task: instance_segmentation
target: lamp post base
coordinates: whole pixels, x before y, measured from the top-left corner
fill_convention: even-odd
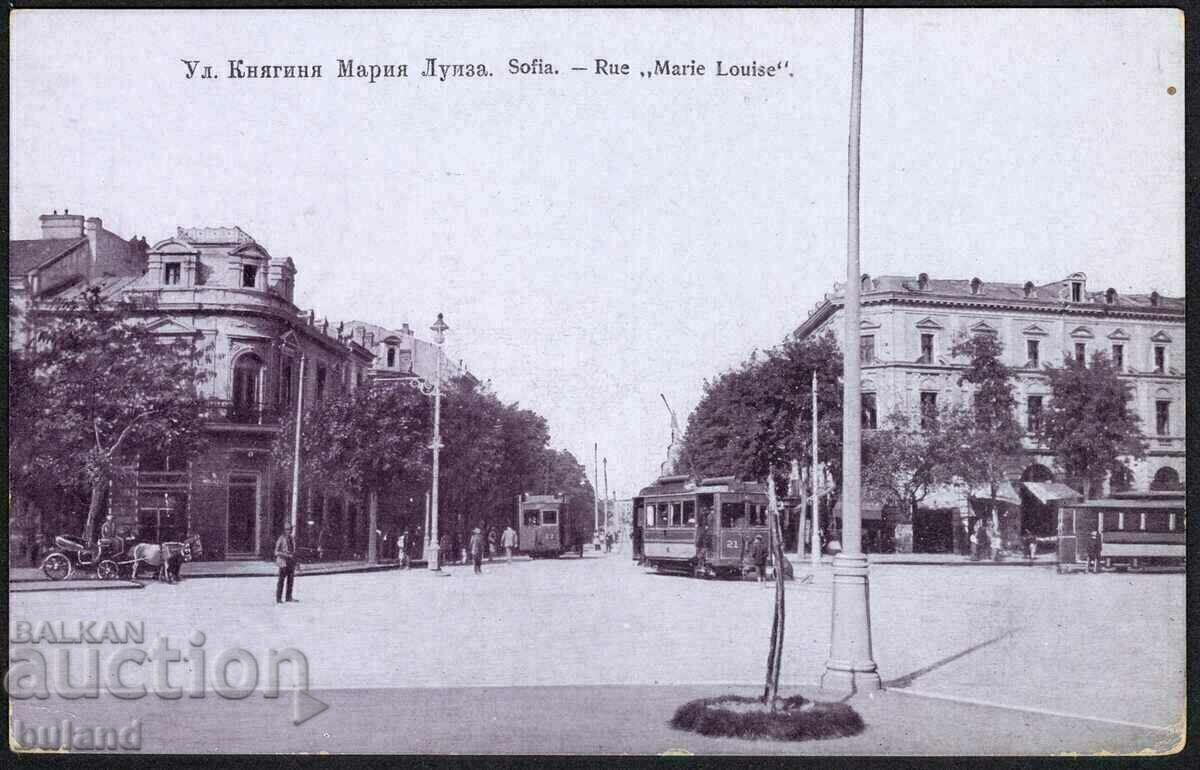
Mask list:
[[[882,689],[882,682],[872,656],[869,605],[869,586],[867,557],[863,554],[844,555],[840,553],[833,559],[833,615],[830,654],[821,682],[821,690],[830,694],[849,695],[861,692],[872,692]]]
[[[435,545],[430,545],[426,547],[426,559],[428,568],[432,571],[441,571],[440,556],[440,549]]]

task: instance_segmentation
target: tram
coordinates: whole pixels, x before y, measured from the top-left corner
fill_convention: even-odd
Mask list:
[[[633,511],[635,556],[659,571],[685,572],[702,577],[741,574],[745,557],[755,536],[761,535],[765,543],[771,543],[767,515],[768,505],[765,484],[741,481],[732,475],[697,480],[687,475],[662,476],[633,498]]]
[[[1145,496],[1124,496],[1061,505],[1058,512],[1058,555],[1060,568],[1087,563],[1087,539],[1092,531],[1100,531],[1102,539],[1101,563],[1104,567],[1136,570],[1144,566],[1184,566],[1186,557],[1186,518],[1185,501],[1181,494]]]
[[[561,495],[539,495],[523,494],[518,499],[518,548],[533,558],[554,558],[573,550],[582,558],[585,541],[590,539],[590,511],[587,516],[572,507],[568,497]]]

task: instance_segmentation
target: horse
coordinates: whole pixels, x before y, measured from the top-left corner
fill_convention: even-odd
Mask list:
[[[202,555],[201,536],[193,534],[188,536],[183,542],[170,541],[159,544],[147,543],[137,543],[130,549],[129,554],[133,561],[132,578],[136,580],[142,562],[158,570],[156,577],[169,583],[177,582],[180,578],[180,571],[183,562],[190,561]]]

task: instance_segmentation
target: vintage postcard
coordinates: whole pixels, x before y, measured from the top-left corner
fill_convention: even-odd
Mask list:
[[[1172,9],[707,9],[703,10],[11,10],[9,146],[8,745],[12,752],[111,753],[942,755],[1176,754],[1185,744],[1185,551],[1184,14]]]

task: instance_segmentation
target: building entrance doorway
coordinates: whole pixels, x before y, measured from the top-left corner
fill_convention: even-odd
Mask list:
[[[954,540],[953,525],[956,510],[946,510],[918,510],[913,517],[913,531],[912,552],[917,553],[952,553]]]
[[[257,474],[243,473],[231,473],[229,479],[229,485],[226,553],[231,556],[253,556],[257,550],[257,525],[259,517],[260,498],[259,491],[259,478]]]

